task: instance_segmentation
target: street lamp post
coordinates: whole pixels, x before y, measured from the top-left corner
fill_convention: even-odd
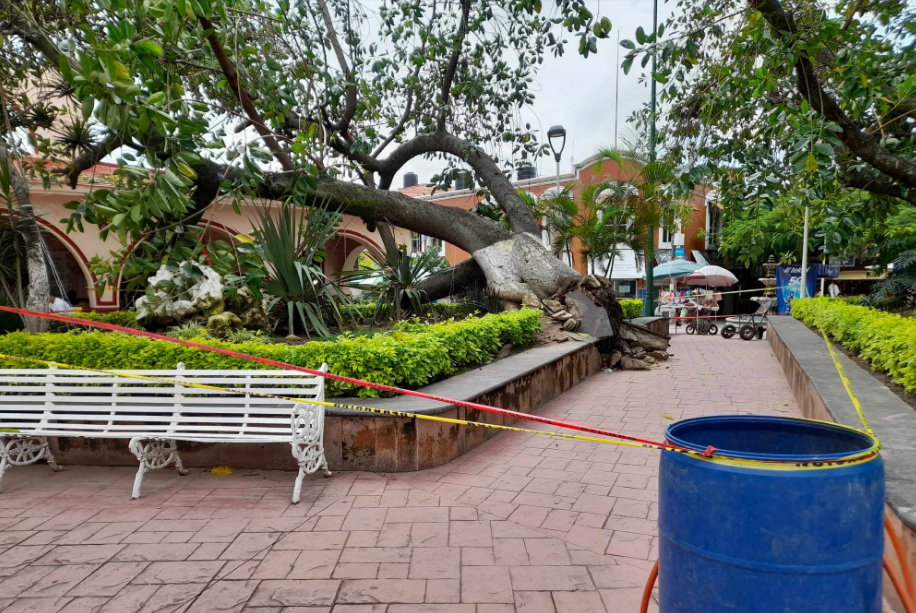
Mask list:
[[[560,196],[560,163],[562,153],[565,147],[566,135],[566,129],[561,125],[555,125],[550,128],[547,133],[548,141],[555,158],[556,166],[556,180],[557,196]]]
[[[654,276],[653,272],[654,252],[654,237],[655,227],[649,226],[645,252],[646,280],[646,297],[644,301],[643,315],[649,317],[654,315]],[[651,75],[650,112],[651,118],[649,140],[649,160],[651,165],[656,159],[656,82],[654,75],[656,68],[656,54],[652,53],[652,66]],[[658,1],[654,0],[653,7],[653,35],[657,36],[658,30],[657,20],[658,12]]]

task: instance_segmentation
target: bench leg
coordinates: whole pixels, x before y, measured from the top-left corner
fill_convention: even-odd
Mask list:
[[[332,475],[328,467],[323,446],[324,416],[324,407],[320,405],[313,405],[299,402],[295,407],[292,419],[292,434],[291,451],[299,466],[299,472],[295,482],[292,500],[293,504],[297,504],[300,499],[302,484],[306,475],[322,470],[326,478]]]
[[[135,479],[132,495],[132,499],[139,499],[144,475],[150,470],[167,467],[166,466],[174,461],[178,474],[184,476],[188,474],[182,463],[174,440],[159,440],[131,439],[129,447],[140,463]]]
[[[49,444],[47,438],[42,437],[42,442],[43,456],[50,468],[55,472],[60,472],[63,470],[56,462],[50,450]]]
[[[46,460],[51,469],[56,472],[61,471],[52,454],[46,437],[6,437],[0,439],[0,481],[8,466],[23,466],[35,463],[42,459]]]
[[[9,461],[7,447],[7,443],[6,439],[0,439],[0,489],[2,489],[2,480],[3,476],[7,469],[10,464]]]

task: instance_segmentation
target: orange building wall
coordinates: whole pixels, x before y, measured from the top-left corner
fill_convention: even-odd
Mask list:
[[[561,175],[560,185],[566,188],[570,183],[577,199],[585,186],[607,180],[620,180],[633,176],[636,172],[626,173],[611,159],[596,163],[586,163],[576,168],[575,177],[571,174]],[[691,250],[701,250],[705,248],[705,241],[694,237],[706,224],[705,199],[706,190],[698,190],[694,199],[694,213],[690,216],[689,223],[681,230],[685,235],[685,247],[689,259]],[[450,198],[446,193],[438,193],[425,198],[442,206],[457,207],[466,210],[472,209],[482,198],[467,192],[461,192]],[[547,176],[534,179],[515,182],[517,189],[528,192],[537,198],[557,184]],[[579,239],[573,239],[571,247],[574,257],[574,268],[583,275],[587,273],[587,264],[581,252],[582,247]],[[451,244],[446,244],[446,257],[453,266],[471,257],[469,253]],[[408,195],[419,196],[427,195],[431,189],[422,185],[400,191]]]

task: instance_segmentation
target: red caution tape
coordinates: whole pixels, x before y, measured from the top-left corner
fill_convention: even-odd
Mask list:
[[[666,449],[684,451],[680,446],[643,439],[561,420],[556,420],[482,404],[448,398],[324,372],[238,352],[224,348],[205,345],[164,335],[111,324],[5,306],[0,306],[0,311],[116,332],[168,342],[271,366],[282,369],[297,371],[345,383],[403,395],[418,397],[443,403],[501,415],[624,440],[661,447]]]

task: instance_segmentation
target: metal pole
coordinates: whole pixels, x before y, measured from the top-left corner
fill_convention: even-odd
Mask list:
[[[803,241],[801,279],[800,298],[807,298],[807,279],[808,257],[809,218],[809,207],[805,206],[805,211],[803,237]]]
[[[643,316],[654,316],[654,276],[653,272],[654,252],[654,228],[649,226],[645,254],[646,278],[646,297],[644,304]],[[650,112],[651,118],[649,140],[649,157],[650,163],[655,162],[656,150],[656,82],[654,75],[656,68],[656,58],[653,52],[652,61]],[[657,34],[658,0],[653,1],[653,34]]]
[[[614,149],[618,150],[618,127],[619,105],[619,86],[620,64],[619,58],[620,44],[620,33],[618,29],[616,59],[616,64],[617,70],[615,80],[615,112],[614,135]]]
[[[555,196],[559,198],[561,193],[560,184],[560,159],[559,155],[555,155],[556,165],[556,192]],[[567,248],[567,261],[571,268],[573,264],[571,260],[571,253]],[[560,258],[562,262],[562,253]]]

